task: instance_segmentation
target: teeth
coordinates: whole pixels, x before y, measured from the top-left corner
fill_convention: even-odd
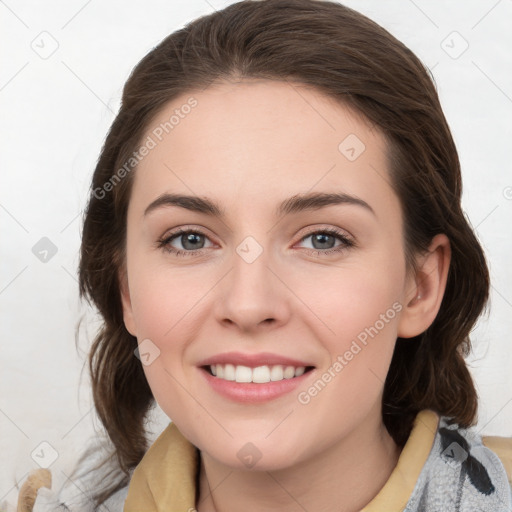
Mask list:
[[[267,366],[260,366],[255,368],[251,368],[246,366],[240,365],[235,366],[231,364],[218,364],[209,366],[213,375],[224,380],[235,381],[241,383],[266,383],[272,381],[279,381],[284,379],[288,379],[301,376],[305,371],[305,367],[299,367],[276,365],[271,367]]]
[[[283,366],[279,365],[280,366],[273,366],[271,370],[270,371],[270,380],[273,381],[278,381],[283,379],[284,378],[283,371]]]
[[[294,376],[297,377],[303,375],[305,371],[305,367],[299,367],[295,369],[295,373]]]
[[[234,365],[230,364],[226,364],[224,368],[224,379],[232,381],[236,380],[235,379],[235,369]]]
[[[235,379],[233,379],[237,382],[242,382],[247,383],[252,382],[252,375],[253,371],[249,367],[241,366],[237,366],[235,372]]]

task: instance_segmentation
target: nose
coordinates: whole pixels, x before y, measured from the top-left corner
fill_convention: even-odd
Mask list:
[[[292,295],[285,283],[285,277],[277,264],[269,257],[270,251],[264,250],[257,255],[249,253],[256,249],[248,243],[249,250],[244,253],[244,245],[239,246],[232,259],[232,266],[217,288],[215,300],[215,314],[218,321],[228,326],[247,332],[281,326],[288,321],[290,314],[290,299]]]

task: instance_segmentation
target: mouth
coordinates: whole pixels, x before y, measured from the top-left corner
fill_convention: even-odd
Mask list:
[[[262,384],[272,382],[277,382],[297,378],[313,370],[314,366],[269,365],[253,367],[230,364],[214,364],[201,366],[200,368],[205,371],[211,376],[219,380],[230,381],[238,383],[249,383]]]

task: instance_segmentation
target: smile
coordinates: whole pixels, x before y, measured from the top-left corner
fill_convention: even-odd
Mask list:
[[[252,368],[244,365],[222,364],[217,364],[206,367],[210,374],[220,379],[230,381],[234,381],[238,383],[263,383],[274,382],[301,376],[307,371],[311,370],[314,367],[307,367],[303,366],[297,367],[292,366],[276,365],[269,366],[265,365]]]
[[[314,366],[287,366],[281,365],[249,367],[241,365],[225,364],[200,366],[201,373],[206,382],[215,392],[228,399],[245,404],[257,404],[276,399],[282,396],[291,394],[295,390],[306,382],[313,378],[316,370]]]

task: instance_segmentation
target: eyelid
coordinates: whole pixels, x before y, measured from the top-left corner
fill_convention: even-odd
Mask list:
[[[301,241],[306,237],[310,236],[312,234],[319,232],[325,232],[333,234],[333,235],[342,236],[352,241],[355,241],[354,237],[345,229],[330,225],[329,226],[315,225],[309,228],[307,232],[300,237],[299,241]]]
[[[210,237],[212,237],[210,230],[200,225],[194,225],[181,225],[174,228],[169,229],[165,230],[163,235],[159,238],[168,238],[177,234],[184,232],[196,232],[204,235]]]
[[[329,226],[314,225],[304,228],[308,230],[300,236],[297,241],[301,241],[312,234],[319,232],[327,232],[338,235],[344,235],[353,242],[354,238],[347,230],[337,227]],[[184,225],[165,231],[163,235],[159,237],[159,240],[168,239],[182,233],[191,232],[196,232],[210,238],[212,237],[207,233],[210,231],[202,226],[192,225]]]
[[[159,237],[157,241],[157,245],[167,242],[171,239],[175,239],[180,235],[186,233],[190,233],[192,232],[201,235],[210,240],[214,243],[216,243],[212,241],[212,236],[208,230],[202,226],[192,225],[184,225],[165,231],[163,235]],[[186,251],[191,253],[194,251]],[[199,251],[203,249],[198,249]]]

